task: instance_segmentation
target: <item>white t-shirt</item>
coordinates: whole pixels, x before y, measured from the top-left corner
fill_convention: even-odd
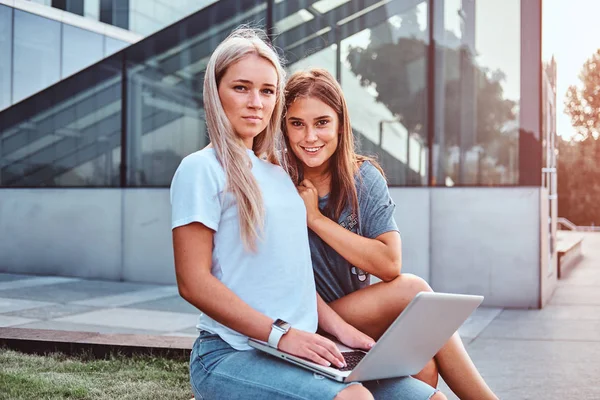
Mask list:
[[[247,150],[252,163],[252,172],[261,190],[266,215],[263,236],[257,240],[257,252],[253,253],[246,251],[241,239],[237,207],[230,192],[225,192],[226,176],[212,148],[207,148],[184,157],[174,176],[170,191],[172,210],[172,229],[194,222],[199,222],[215,231],[211,273],[244,301],[258,311],[274,319],[280,318],[288,322],[295,328],[314,333],[318,323],[316,293],[307,232],[305,206],[290,178],[282,168],[260,159],[251,150]],[[217,334],[234,348],[240,350],[250,349],[247,343],[247,337],[215,321],[203,313],[196,328]],[[210,297],[210,292],[202,294]]]

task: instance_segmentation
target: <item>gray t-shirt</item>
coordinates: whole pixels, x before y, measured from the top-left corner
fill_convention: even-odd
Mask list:
[[[344,210],[337,222],[343,227],[364,237],[375,238],[384,233],[399,230],[393,217],[395,205],[390,196],[386,181],[377,168],[367,161],[362,163],[359,170],[361,180],[357,177],[355,181],[357,189],[359,208],[359,215],[350,212],[349,206]],[[353,266],[327,244],[309,228],[309,238],[313,268],[318,292],[326,302],[330,302],[369,285],[370,275],[362,270]],[[328,196],[319,199],[319,207],[322,211],[327,204]]]

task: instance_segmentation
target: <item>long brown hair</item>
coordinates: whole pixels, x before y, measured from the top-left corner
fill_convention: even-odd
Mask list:
[[[318,99],[333,109],[338,116],[339,128],[339,135],[338,146],[330,160],[330,191],[327,205],[323,213],[337,221],[344,210],[349,204],[352,212],[358,214],[358,199],[355,178],[358,174],[360,164],[365,161],[369,161],[385,176],[380,166],[373,158],[356,154],[353,134],[347,105],[340,85],[328,71],[320,68],[312,68],[305,71],[299,71],[290,76],[285,88],[285,110],[289,109],[296,99],[301,97]],[[286,114],[282,121],[283,142],[285,146],[281,152],[282,165],[297,185],[303,178],[303,165],[291,149],[286,126]]]

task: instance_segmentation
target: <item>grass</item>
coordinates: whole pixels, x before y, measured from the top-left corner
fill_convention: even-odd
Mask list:
[[[132,399],[191,399],[192,395],[189,382],[188,362],[184,360],[174,360],[149,356],[139,356],[127,357],[115,354],[105,359],[94,359],[88,355],[68,356],[58,353],[46,355],[31,355],[0,348],[0,400],[35,399]]]

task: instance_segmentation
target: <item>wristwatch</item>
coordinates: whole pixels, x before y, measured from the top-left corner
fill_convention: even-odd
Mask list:
[[[279,341],[281,340],[282,336],[289,332],[291,325],[287,322],[281,319],[277,319],[272,325],[271,331],[268,340],[268,345],[276,349],[278,348]]]

